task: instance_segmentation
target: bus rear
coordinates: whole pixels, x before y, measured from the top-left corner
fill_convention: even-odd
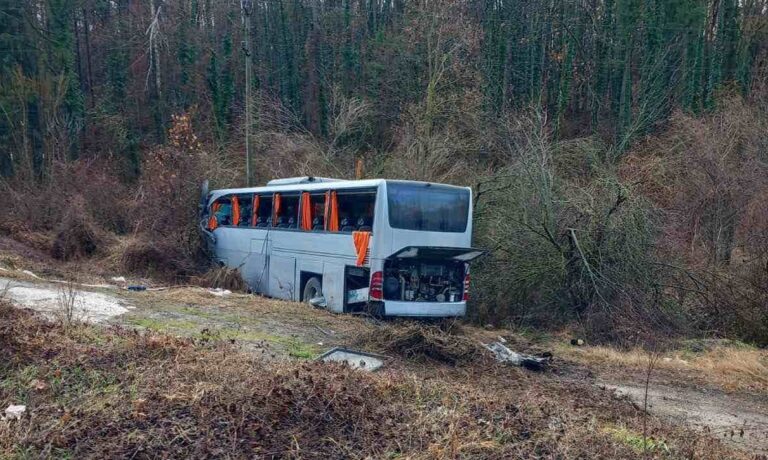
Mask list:
[[[469,262],[483,253],[471,247],[472,223],[471,219],[472,211],[471,189],[440,184],[403,181],[386,181],[383,189],[386,199],[381,200],[374,230],[375,243],[372,248],[371,263],[370,301],[383,315],[402,316],[443,317],[464,315],[469,294]]]

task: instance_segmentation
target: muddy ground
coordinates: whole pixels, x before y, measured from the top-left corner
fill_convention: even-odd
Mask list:
[[[74,286],[70,283],[45,280],[28,270],[4,268],[0,273],[0,293],[18,306],[36,310],[54,318],[61,314],[63,298],[68,291],[76,290],[76,318],[85,321],[164,331],[177,335],[207,339],[222,339],[231,341],[252,352],[266,354],[275,359],[311,359],[333,346],[360,346],[359,338],[379,328],[397,326],[398,322],[384,322],[371,318],[334,314],[299,303],[286,302],[249,295],[214,291],[197,287],[164,288],[158,287],[136,292],[125,289],[129,282],[115,281]],[[768,454],[768,394],[727,392],[712,385],[702,385],[701,379],[690,381],[683,375],[660,371],[653,374],[648,390],[648,411],[658,416],[705,432],[745,451],[759,455]],[[645,376],[638,372],[620,372],[554,358],[561,363],[553,377],[564,380],[585,379],[628,398],[638,407],[643,408],[646,394]],[[514,331],[498,330],[490,331],[463,325],[464,333],[478,341],[490,341],[499,336],[515,337]],[[551,345],[553,349],[563,344],[538,343],[535,348],[539,350]]]

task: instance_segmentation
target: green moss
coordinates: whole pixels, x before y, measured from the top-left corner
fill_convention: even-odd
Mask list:
[[[311,344],[307,344],[296,340],[291,340],[287,345],[288,354],[293,357],[301,359],[311,359],[319,354],[317,349],[315,345]]]
[[[243,323],[248,324],[247,318],[231,314],[225,315],[212,312],[208,312],[189,307],[182,307],[176,311],[181,314],[202,318],[201,322],[176,319],[130,317],[124,320],[132,325],[156,331],[174,331],[206,341],[214,342],[218,340],[234,340],[246,342],[255,342],[264,341],[286,351],[290,357],[302,359],[310,359],[319,354],[320,350],[316,345],[303,342],[297,338],[277,335],[248,328],[239,327]],[[238,324],[238,327],[225,327],[217,328],[208,327],[203,320],[212,319]]]
[[[258,331],[231,331],[235,333],[230,338],[237,340],[255,342],[264,341],[277,346],[280,348],[285,349],[289,356],[301,359],[310,359],[318,355],[320,351],[316,345],[310,343],[306,343],[292,337],[288,337],[269,334]]]
[[[630,447],[637,453],[652,452],[660,451],[661,452],[669,453],[670,451],[666,443],[662,440],[655,439],[651,437],[643,438],[642,434],[633,432],[623,427],[609,427],[604,430],[616,440]]]
[[[191,321],[168,319],[140,318],[127,318],[126,322],[132,325],[158,331],[163,331],[173,329],[187,331],[195,331],[201,327],[201,324]]]

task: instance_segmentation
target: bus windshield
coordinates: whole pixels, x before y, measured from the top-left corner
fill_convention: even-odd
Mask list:
[[[387,182],[387,189],[390,227],[409,230],[464,233],[467,227],[470,195],[468,189],[463,189],[432,184]]]

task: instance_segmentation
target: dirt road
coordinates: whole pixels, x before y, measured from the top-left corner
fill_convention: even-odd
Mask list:
[[[768,454],[768,395],[735,395],[712,389],[681,386],[677,387],[653,382],[648,388],[648,408],[650,413],[689,425],[717,437],[734,446],[750,452]],[[598,385],[614,390],[619,394],[627,396],[642,409],[645,397],[645,385],[624,382],[614,382],[598,381]]]

